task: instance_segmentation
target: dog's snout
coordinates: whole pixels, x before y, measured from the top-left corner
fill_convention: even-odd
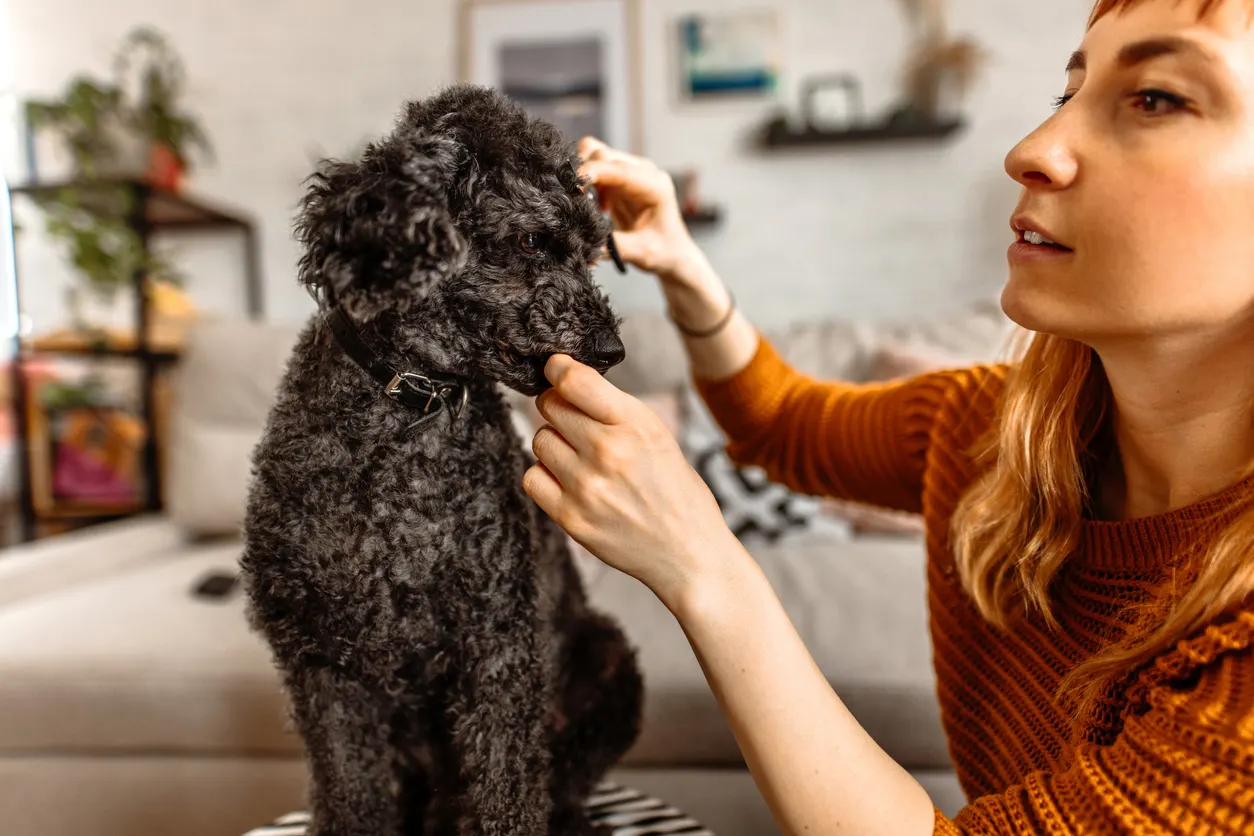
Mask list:
[[[603,371],[623,362],[626,356],[626,349],[620,338],[611,332],[598,337],[594,345],[593,354],[596,366]]]

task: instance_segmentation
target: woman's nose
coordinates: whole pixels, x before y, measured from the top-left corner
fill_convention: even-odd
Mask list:
[[[1025,187],[1067,188],[1074,180],[1077,172],[1077,160],[1073,149],[1076,139],[1074,126],[1061,114],[1057,114],[1018,143],[1005,157],[1005,170],[1012,178]]]

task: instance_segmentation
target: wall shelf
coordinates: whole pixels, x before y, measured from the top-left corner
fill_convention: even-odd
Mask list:
[[[683,211],[683,219],[689,228],[707,227],[719,224],[722,219],[722,209],[716,206],[704,206],[693,209]]]
[[[944,140],[966,127],[962,117],[936,119],[933,110],[920,109],[908,103],[901,103],[881,118],[867,118],[864,111],[861,83],[856,76],[846,73],[836,73],[816,76],[805,80],[802,86],[800,118],[794,121],[781,114],[772,118],[763,125],[758,139],[760,146],[766,149],[776,149],[892,142],[908,140]],[[824,92],[833,89],[840,91],[846,100],[845,125],[827,126],[832,121],[821,118],[817,99]]]
[[[965,121],[961,119],[941,122],[912,121],[873,123],[837,129],[827,129],[810,126],[802,127],[792,127],[779,121],[773,121],[764,128],[760,141],[763,147],[769,149],[779,149],[893,142],[909,140],[943,140],[955,134],[965,127]]]

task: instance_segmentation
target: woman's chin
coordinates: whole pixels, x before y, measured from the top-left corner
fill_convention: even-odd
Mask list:
[[[1059,310],[1060,302],[1055,293],[1051,293],[1038,285],[1034,286],[1027,281],[1017,281],[1013,275],[1002,291],[1000,302],[1003,311],[1008,318],[1021,327],[1034,332],[1056,333],[1056,328],[1061,325],[1065,319],[1065,311]]]

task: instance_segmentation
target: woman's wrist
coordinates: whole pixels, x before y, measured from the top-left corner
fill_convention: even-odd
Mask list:
[[[702,332],[716,327],[725,322],[734,305],[730,292],[701,252],[694,247],[694,253],[684,258],[675,272],[667,275],[659,275],[668,313],[674,322],[689,333]]]
[[[726,607],[743,598],[743,592],[762,572],[748,552],[729,529],[720,534],[694,547],[688,558],[681,563],[687,567],[655,585],[653,591],[681,625],[707,622],[718,619]]]
[[[662,284],[664,290],[696,288],[708,283],[711,277],[717,279],[709,262],[704,253],[689,236],[685,236],[672,258],[667,259],[665,265],[657,270],[656,274]]]

